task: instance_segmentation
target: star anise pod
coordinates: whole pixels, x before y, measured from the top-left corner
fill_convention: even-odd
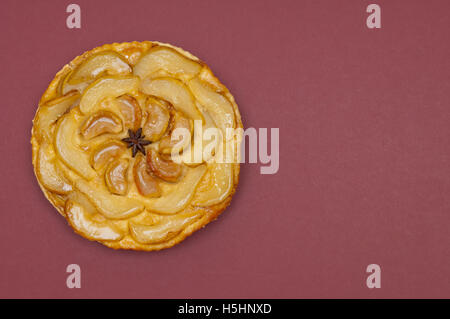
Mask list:
[[[134,158],[139,150],[142,154],[146,155],[146,151],[144,147],[145,146],[151,144],[151,142],[147,140],[144,139],[146,135],[142,135],[142,128],[139,128],[138,130],[134,132],[130,129],[129,128],[128,133],[129,137],[122,139],[123,142],[127,143],[127,147],[132,149],[132,158],[133,156]]]

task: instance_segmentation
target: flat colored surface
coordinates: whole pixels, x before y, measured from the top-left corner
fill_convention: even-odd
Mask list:
[[[0,297],[89,297],[197,298],[408,297],[450,297],[450,82],[449,1],[376,0],[382,10],[382,29],[370,31],[365,25],[367,0],[221,1],[76,1],[82,9],[82,30],[70,30],[65,25],[67,1],[3,1],[0,15],[2,112],[0,123],[2,129],[0,165]],[[30,139],[31,122],[41,95],[56,72],[75,56],[102,44],[134,40],[156,40],[180,46],[204,60],[234,95],[240,107],[245,127],[280,127],[280,171],[274,175],[260,175],[260,164],[242,165],[241,182],[231,206],[219,219],[174,248],[154,253],[112,250],[75,235],[41,193],[32,171]],[[365,285],[367,264],[378,263],[382,270],[382,288],[370,290]],[[66,265],[78,263],[82,270],[82,289],[66,288]]]

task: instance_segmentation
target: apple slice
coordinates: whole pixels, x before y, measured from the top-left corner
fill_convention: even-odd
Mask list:
[[[145,94],[157,96],[169,102],[174,106],[176,110],[180,111],[189,117],[193,120],[204,120],[200,112],[195,105],[195,101],[192,95],[187,88],[181,81],[171,78],[164,77],[155,79],[147,78],[141,82],[141,89]]]
[[[111,222],[102,222],[94,221],[90,215],[85,210],[81,205],[76,202],[69,199],[66,203],[65,212],[69,222],[77,232],[92,240],[105,240],[116,241],[122,239],[123,235],[118,228],[114,226]]]
[[[63,96],[50,101],[41,106],[35,120],[35,126],[40,128],[48,128],[54,123],[72,106],[77,102],[80,97],[79,93],[75,91],[72,91]],[[51,130],[45,129],[43,135],[44,133],[47,138],[51,138]]]
[[[142,200],[148,210],[159,214],[168,215],[172,215],[184,209],[190,203],[198,184],[206,171],[206,165],[200,165],[194,168],[188,168],[184,177],[176,184],[160,183],[162,191],[162,196],[158,198],[146,198]]]
[[[79,124],[75,117],[74,112],[73,111],[68,113],[59,120],[56,130],[54,145],[60,159],[69,167],[75,171],[80,175],[87,179],[91,179],[96,175],[89,163],[89,159],[85,153],[81,149],[77,147],[77,137]]]
[[[94,187],[88,182],[82,179],[77,179],[75,182],[75,187],[89,199],[103,216],[112,219],[122,219],[131,217],[136,215],[143,211],[144,207],[138,200],[118,195],[114,195],[107,191],[101,187]]]
[[[119,54],[113,51],[104,51],[91,56],[87,59],[73,71],[67,81],[68,85],[73,85],[92,80],[102,75],[126,75],[131,73],[132,69],[125,59]]]
[[[100,78],[89,85],[81,96],[80,107],[81,112],[85,114],[96,110],[99,106],[101,101],[107,98],[115,98],[127,93],[137,92],[139,85],[139,78],[132,76],[109,76]]]
[[[143,79],[151,75],[160,70],[163,70],[172,75],[177,76],[191,78],[200,72],[201,68],[200,64],[182,55],[171,48],[162,46],[158,46],[149,50],[149,52],[143,56],[141,58],[134,68],[134,74]]]
[[[66,194],[72,191],[72,187],[65,179],[54,164],[55,156],[53,148],[51,144],[44,143],[40,148],[38,153],[37,162],[37,173],[39,180],[45,187],[51,191],[61,194]]]
[[[158,223],[154,225],[145,225],[133,223],[129,224],[131,234],[134,239],[139,242],[143,244],[154,244],[163,242],[168,240],[174,237],[190,224],[191,224],[202,215],[197,212],[189,212],[166,217]]]
[[[209,86],[197,78],[195,78],[189,81],[188,85],[191,91],[203,107],[208,111],[218,128],[222,130],[224,136],[226,136],[226,128],[235,128],[235,117],[233,107],[231,103],[221,94],[216,92]]]

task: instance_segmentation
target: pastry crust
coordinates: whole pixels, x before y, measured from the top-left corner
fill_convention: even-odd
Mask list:
[[[130,165],[124,171],[121,181],[125,183],[126,194],[115,195],[104,181],[108,165],[102,168],[92,165],[93,152],[109,141],[120,141],[127,134],[127,116],[106,104],[127,93],[136,100],[146,117],[145,98],[156,98],[171,112],[171,116],[177,112],[188,118],[197,114],[207,123],[206,117],[210,118],[209,123],[222,130],[226,127],[242,130],[243,126],[237,104],[229,91],[213,74],[207,65],[192,54],[172,45],[146,41],[107,44],[88,51],[77,57],[59,71],[42,96],[33,123],[31,142],[33,167],[40,187],[45,196],[68,222],[75,232],[88,239],[97,241],[111,248],[151,251],[172,247],[219,216],[230,203],[239,181],[239,152],[242,135],[237,133],[230,139],[232,147],[237,150],[233,155],[233,162],[228,164],[216,163],[215,156],[195,165],[181,164],[183,173],[178,182],[170,183],[159,179],[150,173],[162,190],[160,200],[142,195],[134,183],[133,166],[137,159],[128,150],[114,153],[107,161],[111,164],[115,157]],[[119,114],[123,124],[118,134],[118,128],[100,127],[86,135],[89,140],[80,135],[81,125],[96,114],[105,114],[105,109]],[[186,99],[182,105],[176,106],[183,92],[174,92],[181,85],[192,98],[194,106],[186,110]],[[138,116],[139,126],[145,125],[145,117]],[[95,87],[108,88],[107,95]],[[189,85],[199,83],[199,91]],[[95,113],[94,108],[101,108],[103,113]],[[159,148],[159,141],[149,146]],[[162,89],[153,87],[160,81]],[[114,116],[113,126],[119,123]],[[148,87],[143,86],[145,81],[150,82]],[[171,123],[165,131],[168,136]],[[229,137],[224,137],[222,141],[227,142]],[[120,92],[128,86],[128,91]]]

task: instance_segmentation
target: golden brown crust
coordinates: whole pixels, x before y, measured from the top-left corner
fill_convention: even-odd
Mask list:
[[[67,218],[66,210],[69,202],[70,194],[59,194],[45,186],[39,177],[37,170],[39,149],[46,141],[41,132],[43,128],[36,128],[36,119],[41,111],[43,105],[63,95],[62,88],[65,82],[71,75],[74,70],[90,57],[105,51],[113,51],[122,55],[132,67],[137,64],[143,54],[153,47],[158,46],[167,47],[188,58],[200,64],[204,71],[200,73],[199,77],[227,99],[231,104],[234,112],[236,128],[243,128],[240,113],[233,97],[226,87],[215,77],[207,65],[191,54],[179,48],[170,45],[157,42],[143,41],[145,42],[135,42],[106,44],[86,52],[75,58],[58,72],[40,99],[33,125],[31,142],[32,146],[32,160],[35,174],[45,197],[49,200],[59,213]],[[195,206],[191,203],[182,212],[199,214],[200,217],[176,234],[165,241],[150,244],[140,243],[131,236],[129,230],[129,221],[117,221],[116,226],[125,232],[124,238],[115,241],[92,239],[76,229],[73,222],[68,219],[68,222],[77,233],[90,240],[95,240],[113,249],[128,249],[148,251],[159,250],[171,247],[182,241],[187,237],[217,218],[229,205],[238,185],[240,167],[238,162],[232,164],[233,176],[233,186],[227,197],[220,202],[206,207]],[[103,215],[96,219],[103,220]]]

